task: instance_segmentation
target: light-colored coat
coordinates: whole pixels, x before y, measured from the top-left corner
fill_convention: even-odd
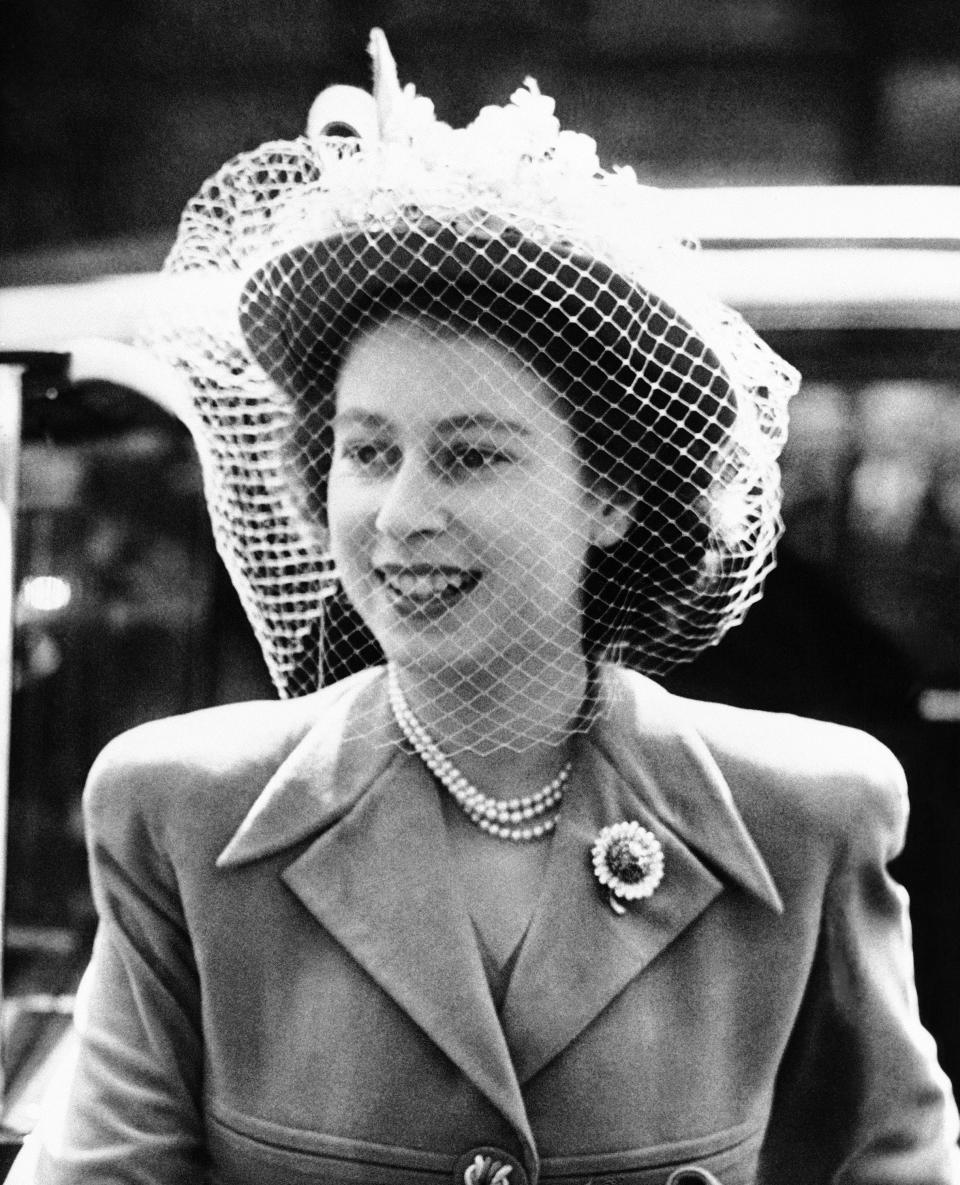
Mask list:
[[[531,1180],[659,1185],[680,1165],[701,1164],[725,1185],[957,1185],[956,1118],[948,1086],[917,1017],[904,900],[884,869],[903,841],[906,805],[900,770],[887,750],[863,734],[819,723],[675,699],[637,675],[607,670],[607,710],[579,743],[544,887],[498,1014],[447,845],[437,789],[417,758],[397,745],[381,672],[370,672],[299,701],[220,708],[140,728],[110,745],[93,770],[86,797],[93,884],[102,922],[83,992],[81,1057],[10,1182],[265,1185],[416,1185],[451,1181],[456,1158],[477,1145],[501,1147],[523,1163]],[[588,850],[602,826],[634,818],[655,832],[665,851],[665,877],[652,897],[615,916],[592,878]],[[349,722],[363,716],[364,735],[351,737]]]

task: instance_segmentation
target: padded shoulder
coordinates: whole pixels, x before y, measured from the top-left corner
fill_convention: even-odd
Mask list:
[[[820,780],[825,777],[872,777],[884,782],[902,780],[902,771],[893,754],[877,739],[860,730],[846,726],[788,714],[767,712],[702,701],[679,700],[694,726],[713,750],[731,759],[779,768],[788,771],[797,778]]]
[[[299,742],[362,674],[299,699],[246,702],[215,707],[147,723],[118,736],[105,747],[92,767],[84,793],[84,814],[91,842],[116,840],[123,844],[146,831],[151,841],[162,847],[180,848],[177,837],[219,851],[277,768]]]
[[[741,810],[753,816],[772,807],[780,816],[782,824],[822,830],[847,846],[861,837],[870,847],[877,838],[892,851],[899,850],[904,840],[908,810],[905,775],[895,756],[878,739],[854,728],[786,714],[771,713],[682,699],[683,710],[721,769]]]

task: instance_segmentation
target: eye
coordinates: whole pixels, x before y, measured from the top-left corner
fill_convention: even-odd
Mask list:
[[[337,446],[336,452],[338,457],[357,469],[366,473],[375,473],[388,470],[399,462],[399,451],[396,446],[387,441],[367,440],[349,440]]]
[[[490,445],[455,443],[439,451],[436,459],[439,467],[444,473],[456,476],[494,470],[500,466],[512,464],[515,459],[511,453],[502,448]]]

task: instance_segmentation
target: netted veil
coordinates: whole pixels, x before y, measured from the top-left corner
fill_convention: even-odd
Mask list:
[[[592,139],[559,128],[552,102],[529,79],[504,107],[488,107],[464,130],[437,121],[430,101],[399,85],[382,34],[374,33],[375,95],[340,87],[320,97],[305,137],[265,144],[228,162],[187,206],[166,271],[209,281],[218,294],[201,317],[167,318],[146,331],[151,347],[190,378],[193,421],[217,543],[282,696],[296,696],[384,660],[396,621],[425,650],[460,661],[456,638],[498,633],[549,682],[553,652],[570,631],[565,598],[533,584],[576,576],[576,639],[589,664],[613,662],[656,676],[719,641],[758,597],[780,532],[778,459],[797,374],[703,286],[696,247],[671,225],[669,195],[641,185],[630,168],[601,169]],[[423,523],[404,528],[432,535],[429,548],[393,537],[340,572],[329,500],[340,490],[348,510],[369,499],[371,531],[416,456]],[[395,373],[403,384],[445,378],[454,410],[411,426],[429,399],[395,388],[397,424],[391,394],[378,389],[374,416],[341,442],[334,424],[347,372]],[[572,450],[581,487],[597,494],[623,521],[612,537],[593,538],[578,532],[564,450]],[[546,484],[538,501],[528,483],[537,472]],[[504,414],[502,399],[515,391],[517,414]],[[538,730],[518,720],[518,745]]]

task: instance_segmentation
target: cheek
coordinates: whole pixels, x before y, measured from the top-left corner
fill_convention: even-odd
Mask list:
[[[568,579],[580,579],[589,544],[591,521],[582,489],[576,480],[557,480],[555,473],[549,481],[544,478],[502,499],[488,520],[497,524],[497,543],[502,555],[512,557],[520,567],[527,570],[529,580],[558,585],[562,575]]]
[[[326,521],[332,550],[337,548],[338,542],[344,531],[345,524],[348,520],[347,506],[338,482],[331,476],[327,489],[326,510]]]
[[[370,533],[369,522],[375,511],[366,504],[371,500],[354,483],[337,476],[334,470],[329,477],[326,512],[330,547],[335,562],[338,566],[349,561],[364,545],[364,540]]]

